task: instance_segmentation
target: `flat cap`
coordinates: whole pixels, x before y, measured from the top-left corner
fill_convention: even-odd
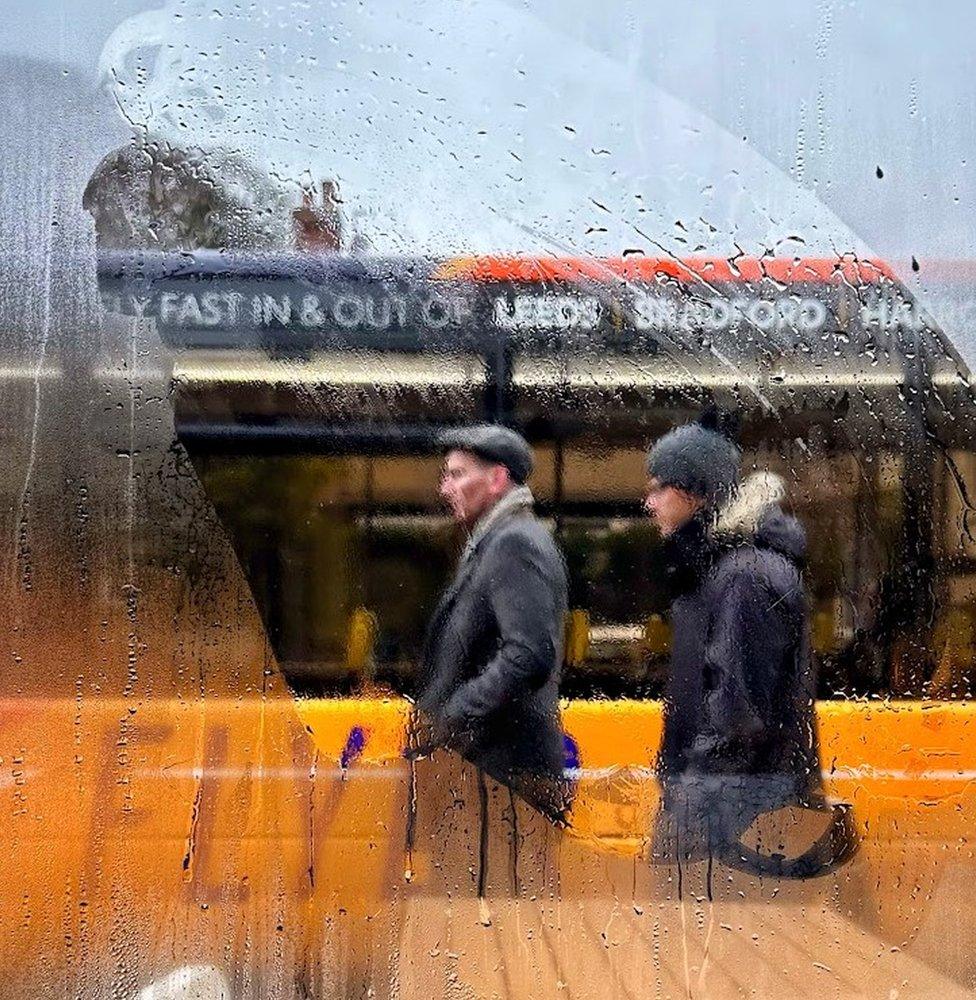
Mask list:
[[[455,449],[471,453],[486,461],[502,465],[507,468],[514,482],[523,485],[531,473],[534,465],[532,450],[524,438],[516,432],[504,426],[487,424],[453,428],[440,433],[437,443],[444,452]]]

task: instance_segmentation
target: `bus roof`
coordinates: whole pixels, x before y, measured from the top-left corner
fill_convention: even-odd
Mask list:
[[[354,256],[335,254],[310,254],[291,251],[232,253],[215,250],[200,250],[184,252],[141,250],[110,250],[98,252],[98,267],[100,279],[154,279],[190,277],[301,277],[311,280],[358,276],[367,277],[406,272],[418,278],[480,282],[504,281],[524,283],[591,281],[610,283],[619,280],[644,283],[666,278],[687,282],[751,283],[766,280],[778,283],[877,283],[898,280],[891,266],[883,260],[846,255],[833,257],[650,257],[635,253],[617,257],[546,257],[519,255],[463,256],[436,260],[422,257]]]

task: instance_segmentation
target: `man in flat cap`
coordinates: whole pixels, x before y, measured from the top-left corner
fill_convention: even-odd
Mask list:
[[[567,596],[566,565],[549,531],[533,514],[533,497],[526,481],[533,468],[532,450],[520,435],[504,426],[482,425],[447,431],[438,441],[445,454],[440,494],[469,535],[454,578],[435,609],[426,634],[413,736],[412,756],[426,755],[437,747],[451,748],[558,824],[564,822],[568,801],[567,786],[563,779],[564,749],[558,709],[558,694]]]

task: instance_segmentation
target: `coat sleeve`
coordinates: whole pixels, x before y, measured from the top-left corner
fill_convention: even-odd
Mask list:
[[[704,730],[691,747],[690,764],[712,772],[747,770],[759,746],[768,736],[768,727],[774,708],[775,687],[789,639],[781,605],[752,567],[741,567],[732,573],[718,595],[716,607],[705,649],[706,690],[705,695]]]
[[[480,671],[457,690],[445,707],[444,715],[450,722],[474,724],[525,694],[542,686],[557,667],[558,644],[563,622],[564,571],[561,565],[554,565],[534,540],[520,533],[507,533],[492,545],[486,597],[498,626],[499,640],[496,652]]]

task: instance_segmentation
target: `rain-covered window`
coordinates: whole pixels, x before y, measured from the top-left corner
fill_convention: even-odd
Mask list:
[[[398,996],[964,996],[976,985],[970,920],[976,660],[973,134],[969,8],[825,2],[775,11],[708,0],[685,18],[659,3],[351,3],[96,0],[83,10],[43,0],[8,15],[0,49],[0,419],[4,598],[0,781],[9,802],[0,883],[0,995],[171,998]]]

